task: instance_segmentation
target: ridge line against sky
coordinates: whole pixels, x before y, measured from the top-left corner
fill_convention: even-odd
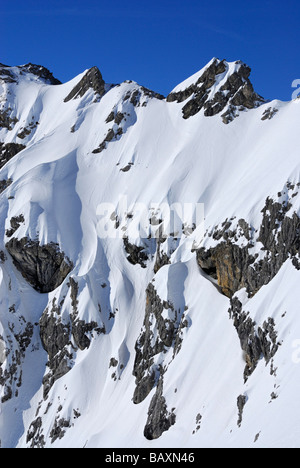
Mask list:
[[[113,4],[98,0],[54,0],[46,2],[27,0],[26,4],[20,0],[11,1],[3,0],[0,10],[0,26],[4,37],[0,62],[12,65],[19,65],[30,62],[43,65],[50,69],[57,78],[65,82],[96,64],[107,82],[116,83],[131,79],[158,92],[166,95],[178,84],[199,70],[214,57],[230,61],[241,60],[253,68],[250,78],[257,92],[268,99],[291,100],[294,90],[291,83],[300,78],[300,68],[296,60],[300,14],[300,5],[295,1],[264,1],[253,0],[249,6],[235,0],[226,2],[219,0],[212,3],[206,0],[172,0],[154,0],[150,2],[133,0],[126,2],[115,0]]]

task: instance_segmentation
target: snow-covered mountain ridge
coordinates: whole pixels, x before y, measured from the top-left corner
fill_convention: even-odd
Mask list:
[[[0,437],[2,447],[299,447],[298,422],[300,323],[297,312],[300,259],[300,175],[298,127],[300,108],[297,102],[266,101],[254,91],[249,78],[251,69],[241,61],[231,63],[214,58],[201,70],[177,86],[166,98],[130,80],[117,85],[107,84],[96,66],[63,84],[44,67],[31,64],[15,67],[0,65],[0,267],[0,384],[1,388]]]

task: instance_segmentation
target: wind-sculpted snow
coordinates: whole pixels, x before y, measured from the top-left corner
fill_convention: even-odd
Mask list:
[[[213,59],[208,65],[176,87],[166,98],[130,80],[117,85],[107,84],[96,66],[62,85],[46,68],[31,64],[15,67],[0,65],[0,385],[0,438],[2,447],[288,447],[299,446],[300,343],[299,296],[300,245],[299,146],[298,132],[300,109],[296,102],[265,101],[252,87],[249,67],[242,63]]]

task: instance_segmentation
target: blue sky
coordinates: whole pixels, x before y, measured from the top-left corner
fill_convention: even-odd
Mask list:
[[[292,82],[300,78],[299,49],[300,0],[271,1],[267,0],[238,1],[176,0],[147,1],[143,0],[112,1],[92,0],[42,0],[2,0],[0,6],[1,50],[0,62],[9,65],[18,65],[30,62],[44,65],[52,71],[55,76],[64,82],[96,64],[107,83],[119,83],[127,79],[131,79],[158,92],[166,95],[179,83],[200,69],[213,57],[224,58],[229,61],[242,60],[252,68],[251,80],[257,92],[268,99],[290,100],[293,92]]]

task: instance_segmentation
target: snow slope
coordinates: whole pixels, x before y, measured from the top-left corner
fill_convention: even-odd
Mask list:
[[[298,133],[300,107],[295,102],[264,102],[252,108],[238,108],[238,116],[225,125],[219,115],[205,116],[203,109],[186,119],[181,118],[185,102],[169,102],[130,80],[117,86],[105,85],[105,95],[99,97],[91,86],[83,95],[65,102],[66,95],[88,74],[87,70],[66,84],[50,84],[48,79],[30,72],[28,68],[1,66],[0,113],[11,118],[10,125],[0,127],[0,142],[21,144],[25,147],[1,167],[0,181],[11,180],[10,185],[0,194],[0,249],[3,253],[0,274],[0,352],[1,374],[0,438],[2,447],[276,447],[299,447],[300,321],[296,306],[299,302],[299,272],[288,257],[273,279],[250,298],[243,287],[234,294],[258,328],[271,317],[275,322],[278,350],[268,363],[262,358],[248,380],[244,380],[245,356],[230,314],[231,299],[224,295],[214,280],[199,267],[195,248],[211,248],[219,241],[208,235],[227,219],[234,219],[232,230],[241,218],[258,231],[267,197],[282,202],[286,196],[297,214],[300,209],[298,191],[289,196],[289,187],[300,182],[299,142]],[[12,218],[21,216],[23,220],[13,234],[14,239],[34,239],[41,245],[56,243],[73,264],[72,271],[55,290],[42,294],[35,290],[16,267],[7,249]],[[156,380],[146,397],[136,405],[133,400],[137,384],[134,374],[138,340],[146,325],[145,313],[149,299],[146,291],[149,284],[153,285],[161,302],[167,304],[162,313],[165,323],[176,323],[180,345],[177,349],[174,342],[154,354],[145,375],[154,369]],[[53,382],[45,396],[45,378],[49,373],[49,356],[42,343],[40,332],[41,316],[75,330],[75,320],[94,325],[85,331],[89,345],[79,346],[73,331],[56,355],[66,357],[67,371]],[[191,206],[193,218],[198,203],[204,207],[205,220],[186,232],[179,222],[179,232],[169,234],[164,243],[154,238],[155,224],[148,221],[153,213],[164,218],[161,208],[175,204]],[[157,438],[149,441],[144,435],[150,404],[159,387],[163,381],[163,397],[169,413],[177,420]],[[226,72],[217,76],[211,91],[213,97],[240,67],[240,62],[226,64]],[[131,246],[144,247],[148,256],[144,263],[128,261],[123,234]],[[171,91],[177,93],[195,84],[214,59],[206,67]],[[151,324],[152,344],[161,333],[159,319],[153,315]],[[155,267],[159,250],[169,258],[160,268]],[[239,422],[238,396],[243,396],[242,421]],[[253,250],[263,257],[260,243],[256,236]],[[272,117],[262,120],[267,109],[278,109]],[[246,245],[245,238],[239,237],[237,245]]]

